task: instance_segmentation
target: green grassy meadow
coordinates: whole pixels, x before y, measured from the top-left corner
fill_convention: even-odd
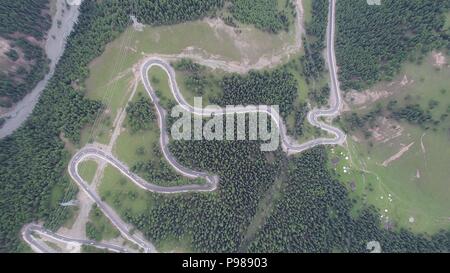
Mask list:
[[[79,170],[78,170],[80,175],[85,181],[89,183],[89,184],[93,182],[93,179],[95,175],[97,168],[97,162],[96,162],[92,160],[86,160],[88,161],[84,161],[79,164]]]
[[[379,209],[381,219],[385,222],[391,222],[395,228],[407,228],[414,232],[434,233],[442,229],[450,229],[450,213],[448,209],[450,202],[450,169],[447,164],[450,160],[450,118],[441,118],[442,114],[447,113],[450,106],[450,70],[447,65],[439,69],[434,64],[430,55],[421,65],[410,63],[405,65],[399,77],[398,82],[406,75],[410,83],[404,86],[393,85],[392,95],[368,106],[358,112],[368,112],[377,104],[385,105],[392,100],[397,100],[399,105],[418,104],[425,109],[429,109],[434,119],[440,120],[439,124],[426,130],[416,125],[412,125],[402,121],[397,124],[403,129],[400,135],[387,141],[379,142],[370,139],[356,139],[349,136],[347,149],[336,149],[334,156],[339,162],[335,168],[340,179],[349,187],[351,194],[357,202],[356,208],[363,204],[371,204]],[[387,164],[383,165],[388,159],[397,154],[405,147],[411,147],[396,159]],[[430,100],[438,101],[438,105],[430,109]]]
[[[89,220],[100,235],[103,240],[108,240],[116,238],[120,236],[120,232],[112,226],[112,225],[109,219],[104,216],[100,209],[99,210],[96,206],[91,209],[89,216]]]
[[[152,201],[148,194],[141,190],[125,177],[116,169],[108,165],[105,169],[102,181],[99,187],[99,193],[102,199],[112,206],[120,215],[124,215],[125,212],[129,210],[132,214],[139,214],[144,212],[149,205],[150,207]]]

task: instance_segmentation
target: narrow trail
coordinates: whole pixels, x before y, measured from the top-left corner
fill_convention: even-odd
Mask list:
[[[71,160],[68,167],[69,174],[81,190],[85,192],[119,231],[123,237],[137,245],[143,252],[156,252],[156,248],[141,235],[131,232],[132,227],[123,221],[109,205],[102,201],[97,192],[88,185],[78,173],[78,167],[81,162],[94,158],[109,164],[118,170],[134,184],[147,191],[164,194],[170,194],[190,192],[211,192],[217,189],[219,182],[219,177],[207,173],[189,169],[178,163],[168,149],[169,141],[167,130],[166,118],[167,112],[160,104],[157,96],[149,80],[149,70],[154,66],[162,68],[168,76],[171,92],[179,106],[192,114],[200,116],[207,116],[250,113],[259,112],[265,113],[273,119],[279,129],[279,133],[283,150],[289,155],[297,154],[320,145],[343,145],[347,139],[343,131],[321,121],[320,117],[333,118],[339,115],[342,105],[342,98],[339,87],[335,54],[334,50],[335,28],[335,6],[336,0],[330,0],[327,36],[327,60],[331,86],[330,109],[315,109],[310,112],[307,117],[309,123],[331,134],[335,138],[319,138],[300,144],[294,142],[289,138],[285,125],[278,112],[270,106],[261,105],[254,108],[238,107],[231,112],[226,112],[220,109],[208,109],[196,108],[187,103],[180,91],[176,79],[174,69],[163,56],[154,56],[146,58],[140,66],[140,76],[146,91],[153,102],[157,111],[160,130],[160,146],[166,160],[178,173],[188,178],[204,178],[207,182],[201,185],[195,184],[170,187],[163,187],[148,182],[130,171],[128,167],[112,155],[110,151],[106,151],[93,145],[89,145],[79,151]],[[42,235],[58,237],[59,236],[44,230],[41,226],[30,224],[25,227],[22,233],[24,240],[35,250],[42,252],[49,252],[40,244],[31,238],[34,231]],[[64,242],[71,242],[80,243],[80,240],[63,237]],[[208,61],[201,64],[208,66]]]

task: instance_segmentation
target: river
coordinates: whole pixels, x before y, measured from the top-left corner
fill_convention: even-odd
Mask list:
[[[52,26],[48,32],[45,45],[45,49],[47,56],[50,60],[50,65],[48,74],[36,85],[34,89],[19,102],[12,107],[8,112],[0,116],[0,118],[6,118],[6,121],[0,129],[0,139],[5,137],[11,134],[20,127],[32,112],[39,99],[40,95],[45,88],[49,80],[53,75],[57,64],[64,51],[66,38],[69,36],[78,18],[79,12],[79,5],[67,5],[65,0],[56,0],[56,12],[52,19]],[[78,0],[77,4],[82,2],[82,0]],[[59,20],[61,24],[57,24]]]

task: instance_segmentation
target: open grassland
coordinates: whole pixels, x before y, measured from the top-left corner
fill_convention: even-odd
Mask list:
[[[254,64],[259,61],[261,57],[267,56],[278,55],[294,45],[295,41],[294,29],[287,33],[282,33],[275,35],[260,31],[252,27],[240,28],[241,33],[236,33],[234,29],[225,25],[220,21],[211,19],[211,20],[198,21],[170,26],[146,27],[142,32],[136,31],[130,26],[118,39],[108,45],[103,55],[94,61],[90,66],[91,77],[88,81],[87,86],[88,90],[93,86],[104,85],[119,73],[127,70],[140,60],[144,55],[163,54],[197,53],[202,55],[206,58],[213,58],[229,61],[243,61],[249,64]]]
[[[82,132],[81,146],[89,142],[97,142],[103,144],[108,144],[110,140],[114,125],[114,122],[120,112],[126,105],[129,99],[129,97],[132,91],[133,79],[133,75],[131,72],[127,72],[122,75],[119,75],[105,84],[96,83],[92,89],[88,89],[87,96],[88,98],[101,101],[105,107],[103,112],[98,116],[96,121],[92,126],[85,128]]]
[[[450,105],[450,69],[446,63],[442,68],[438,68],[434,65],[430,64],[435,61],[431,58],[428,58],[423,64],[418,66],[413,64],[410,64],[405,67],[403,74],[407,76],[409,84],[405,93],[400,92],[394,99],[398,100],[401,105],[410,104],[418,104],[425,109],[429,108],[430,101],[434,100],[438,103],[430,110],[434,118],[439,120],[441,115],[446,113]],[[446,129],[450,124],[447,119],[440,124],[440,129]]]
[[[101,198],[113,207],[120,215],[124,215],[125,212],[129,211],[133,214],[140,214],[144,212],[148,206],[151,206],[152,201],[148,194],[141,190],[125,177],[117,170],[111,166],[107,166],[105,169],[102,181],[99,187],[99,191]]]
[[[164,70],[159,67],[152,67],[149,71],[149,76],[152,86],[160,100],[161,105],[167,110],[170,111],[171,105],[176,104],[176,101],[172,94],[169,84],[169,79],[167,75]]]
[[[312,18],[312,1],[315,1],[313,0],[302,0],[304,11],[304,22],[307,23],[311,22]]]
[[[97,206],[94,206],[91,210],[89,216],[90,228],[92,233],[94,233],[98,238],[96,239],[104,240],[108,240],[116,238],[120,236],[120,232],[112,226],[112,225],[108,218],[105,217],[101,211]],[[88,229],[85,231],[89,232]]]
[[[128,129],[124,130],[118,138],[116,143],[114,146],[114,153],[118,158],[129,166],[132,166],[141,161],[147,160],[153,156],[153,147],[158,144],[159,136],[159,129],[156,125],[155,128],[150,130],[146,130],[141,132],[133,133]],[[137,152],[140,148],[141,152]]]
[[[97,162],[96,162],[92,160],[87,160],[89,161],[84,161],[80,163],[79,168],[79,173],[82,178],[87,182],[89,183],[89,184],[93,182],[93,179],[95,175],[97,168]]]
[[[388,227],[407,228],[415,232],[422,232],[433,233],[450,227],[450,213],[448,209],[450,202],[450,170],[448,163],[450,159],[450,119],[445,116],[450,106],[450,70],[447,64],[437,67],[433,56],[429,56],[421,65],[411,64],[406,64],[398,80],[404,84],[392,83],[385,83],[373,89],[386,91],[386,96],[374,102],[359,106],[358,113],[367,113],[377,105],[385,106],[391,101],[397,101],[398,108],[417,103],[421,108],[429,110],[434,120],[440,121],[437,125],[431,125],[428,131],[419,126],[410,124],[405,121],[395,121],[391,119],[378,123],[367,139],[360,133],[353,133],[348,140],[348,146],[346,150],[335,150],[334,157],[335,167],[339,177],[348,187],[357,204],[361,205],[365,203],[375,205],[380,211],[380,217]]]
[[[214,70],[210,68],[206,67],[202,67],[202,72],[200,72],[201,77],[203,77],[206,83],[204,90],[204,94],[195,94],[195,90],[194,90],[187,84],[192,76],[189,72],[178,70],[176,70],[176,78],[180,91],[185,99],[189,104],[194,105],[194,97],[201,97],[204,105],[212,104],[213,99],[218,97],[223,93],[220,86],[220,81],[225,75],[229,75],[229,73],[219,69]]]
[[[153,157],[153,147],[159,144],[159,128],[156,121],[152,122],[150,129],[132,133],[129,127],[127,116],[125,118],[121,132],[113,148],[113,152],[118,158],[129,166],[133,166],[139,162],[147,160]],[[140,96],[148,96],[142,84],[138,84],[136,95],[132,98],[132,102],[136,102]],[[141,152],[137,152],[140,148]]]

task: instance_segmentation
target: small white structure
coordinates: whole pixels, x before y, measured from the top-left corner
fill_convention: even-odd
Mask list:
[[[381,0],[367,0],[367,4],[370,5],[381,5]]]
[[[81,0],[66,0],[67,5],[72,6],[77,6],[81,5]]]
[[[64,207],[77,206],[79,205],[79,201],[77,200],[70,200],[70,201],[59,204]]]

